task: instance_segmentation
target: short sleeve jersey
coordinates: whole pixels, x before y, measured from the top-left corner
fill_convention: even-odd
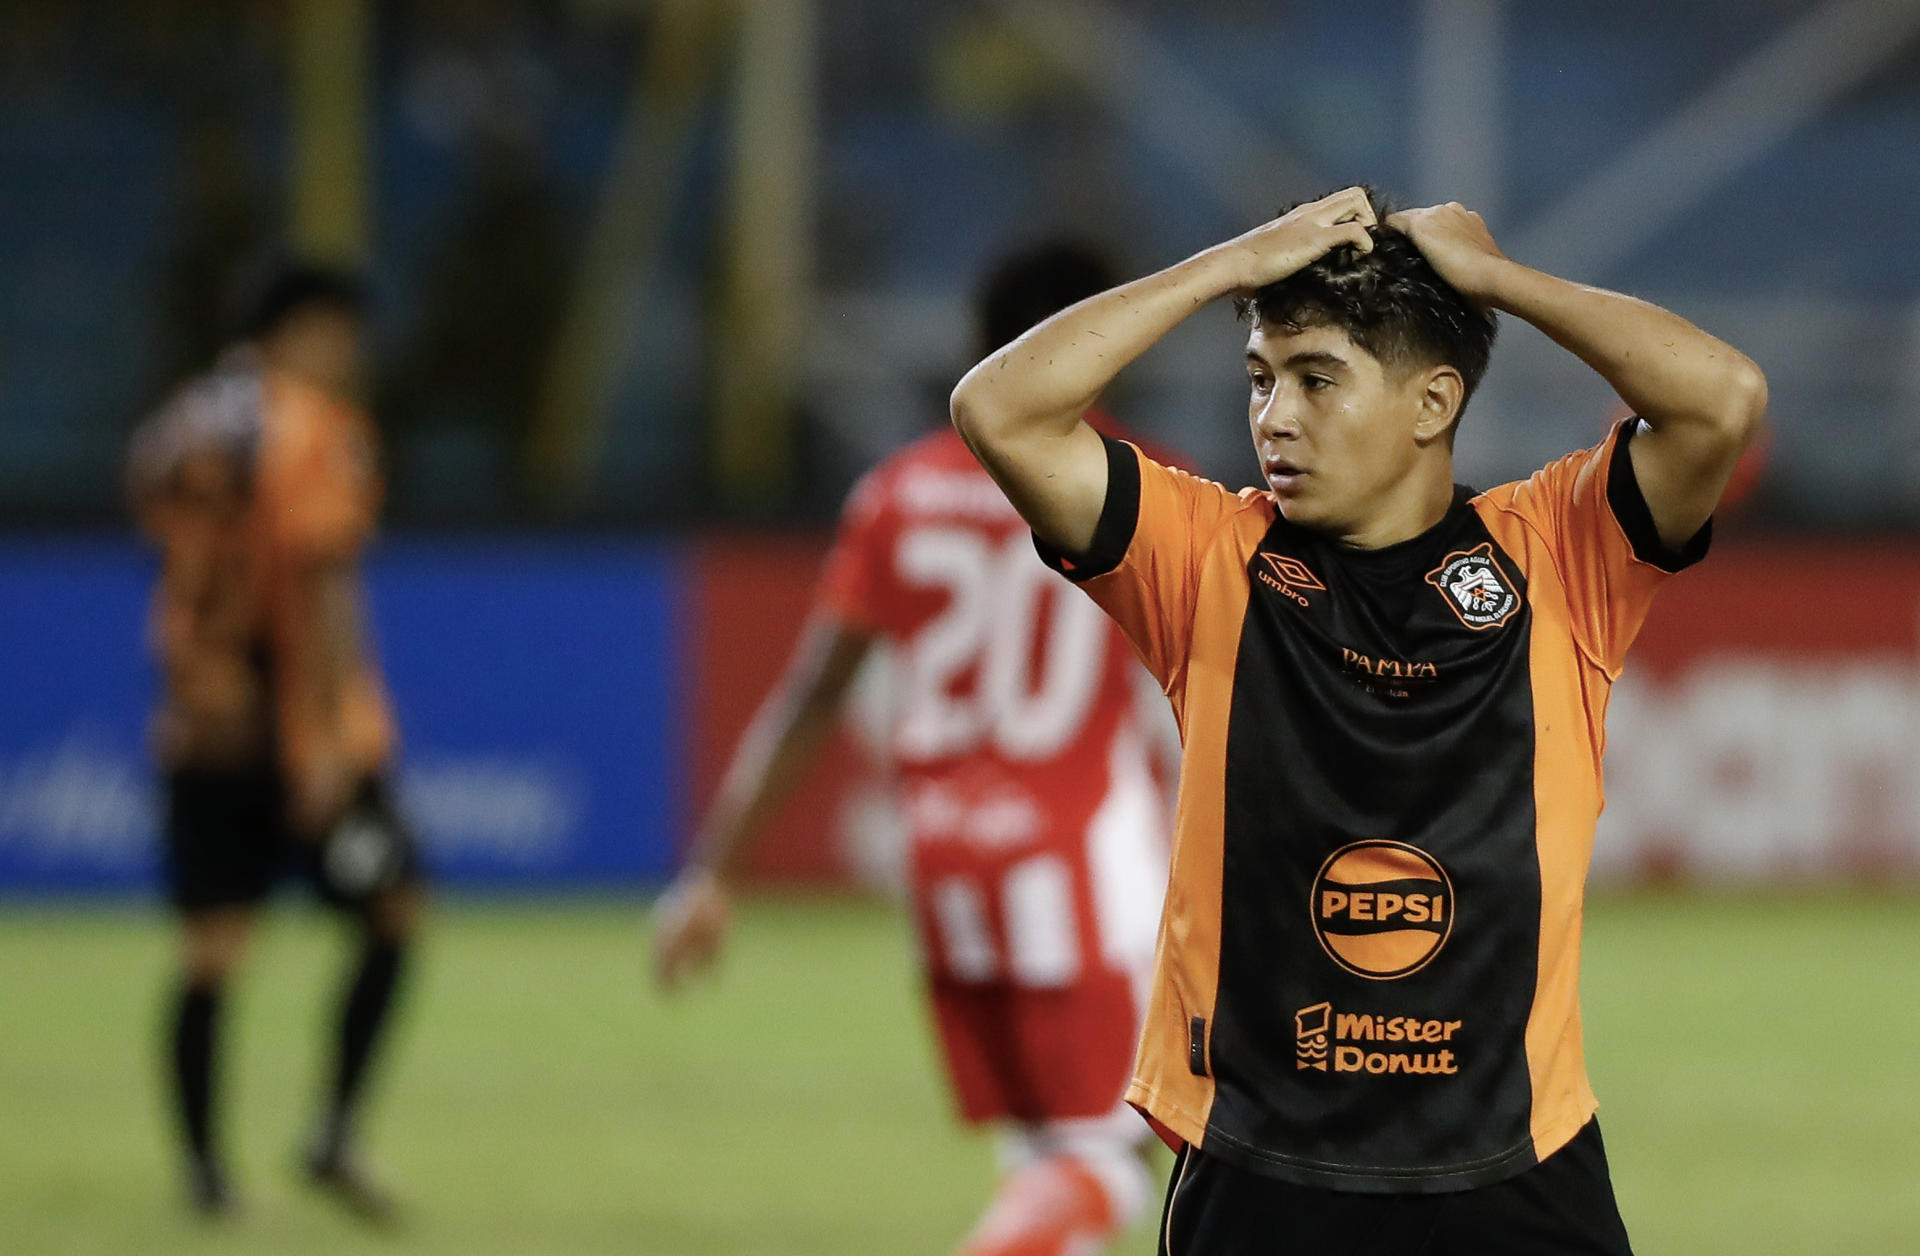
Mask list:
[[[1045,988],[1070,985],[1092,972],[1143,972],[1152,950],[1165,857],[1165,811],[1148,765],[1139,669],[1115,624],[1035,558],[1026,526],[955,434],[943,428],[886,459],[855,486],[821,580],[817,599],[838,621],[882,639],[891,649],[888,751],[911,841],[909,871],[933,979]]]
[[[1070,564],[1040,548],[1117,620],[1166,692],[1182,730],[1183,762],[1172,868],[1145,1031],[1128,1097],[1171,1138],[1292,1182],[1357,1191],[1427,1193],[1489,1184],[1536,1164],[1570,1140],[1597,1108],[1584,1068],[1577,992],[1583,889],[1598,814],[1607,695],[1662,580],[1705,553],[1706,529],[1680,553],[1662,546],[1632,470],[1629,419],[1597,447],[1559,460],[1526,480],[1479,493],[1461,487],[1444,519],[1419,537],[1365,552],[1287,522],[1270,493],[1226,490],[1109,441],[1109,491],[1091,548]]]
[[[135,514],[163,559],[151,612],[152,635],[167,678],[159,722],[163,754],[177,766],[234,767],[299,753],[323,738],[342,738],[350,761],[372,771],[391,754],[392,722],[383,684],[369,652],[354,661],[337,710],[319,713],[287,700],[288,656],[307,647],[314,608],[302,605],[298,574],[312,564],[355,562],[373,536],[381,499],[372,434],[363,414],[291,378],[264,369],[243,354],[182,388],[137,434],[130,455],[129,478]]]

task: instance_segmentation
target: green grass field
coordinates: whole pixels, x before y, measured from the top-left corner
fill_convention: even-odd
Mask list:
[[[237,1224],[209,1231],[182,1215],[166,1139],[154,1038],[169,961],[165,918],[125,909],[0,907],[0,1250],[9,1253],[348,1253],[940,1254],[969,1224],[991,1185],[991,1145],[953,1125],[932,1063],[900,919],[886,906],[839,899],[760,899],[745,906],[736,947],[718,983],[668,1002],[644,985],[641,910],[627,904],[442,904],[369,1126],[371,1158],[412,1206],[402,1234],[369,1236],[302,1192],[289,1170],[314,1087],[321,1025],[339,954],[326,919],[289,906],[261,936],[235,1015],[228,1126],[247,1211]],[[1586,995],[1589,1050],[1624,1208],[1642,1254],[1792,1253],[1896,1256],[1920,1249],[1920,902],[1913,899],[1704,899],[1658,897],[1602,900],[1590,916]],[[1132,1256],[1153,1251],[1150,1221],[1121,1249]]]

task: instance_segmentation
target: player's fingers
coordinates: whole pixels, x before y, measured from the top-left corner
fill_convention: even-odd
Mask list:
[[[1322,225],[1338,225],[1350,222],[1360,222],[1371,226],[1376,220],[1375,211],[1364,189],[1357,187],[1349,187],[1319,203]]]
[[[710,969],[716,957],[717,946],[711,937],[701,936],[689,939],[675,951],[673,959],[673,986],[677,989]]]
[[[654,933],[654,967],[656,979],[662,990],[673,991],[713,967],[726,937],[728,922],[725,897],[711,886],[695,885],[670,894],[663,902]]]
[[[1343,225],[1342,233],[1336,241],[1336,245],[1343,244],[1352,246],[1361,253],[1370,253],[1373,249],[1374,243],[1369,227],[1364,224],[1357,222]]]
[[[715,968],[719,947],[716,939],[703,935],[687,948],[680,958],[677,975],[682,984],[689,983],[710,973]]]
[[[675,938],[669,934],[656,933],[651,946],[651,967],[656,984],[662,988],[670,990],[677,986],[680,972],[679,947]]]
[[[655,928],[652,940],[652,956],[655,979],[661,988],[671,990],[679,988],[686,972],[690,940],[687,920],[684,915],[676,911],[660,919]]]
[[[1352,193],[1357,189],[1347,188],[1331,194],[1318,201],[1302,204],[1282,217],[1286,219],[1304,219],[1318,225],[1327,225],[1350,211],[1352,204]]]

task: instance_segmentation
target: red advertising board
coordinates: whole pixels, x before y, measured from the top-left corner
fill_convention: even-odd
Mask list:
[[[1704,564],[1674,579],[1663,591],[1615,690],[1609,721],[1608,813],[1603,818],[1595,868],[1606,877],[1681,877],[1713,881],[1874,880],[1920,873],[1920,548],[1907,544],[1748,541],[1720,547]]]
[[[708,805],[737,741],[781,674],[806,616],[827,546],[826,537],[762,533],[714,534],[695,543],[689,592],[688,666],[691,674],[688,749],[694,817]],[[850,865],[841,836],[854,785],[873,774],[851,737],[838,735],[745,864],[754,877],[768,880],[829,883],[847,880]]]

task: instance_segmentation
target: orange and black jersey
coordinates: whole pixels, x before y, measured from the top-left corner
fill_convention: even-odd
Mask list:
[[[1460,488],[1446,517],[1418,538],[1364,552],[1286,522],[1269,493],[1230,490],[1161,465],[1110,439],[1107,502],[1087,554],[1043,553],[1120,623],[1172,703],[1185,746],[1174,855],[1145,1028],[1128,1097],[1171,1136],[1253,1169],[1310,1185],[1379,1192],[1435,1192],[1488,1184],[1532,1166],[1572,1139],[1596,1109],[1582,1058],[1577,989],[1583,889],[1601,796],[1604,715],[1610,688],[1661,580],[1705,553],[1706,530],[1679,553],[1662,546],[1627,456],[1632,419],[1596,448],[1560,460],[1526,480],[1482,493]]]
[[[336,747],[357,770],[376,772],[390,760],[395,737],[389,700],[371,644],[356,633],[335,694],[318,691],[301,663],[329,650],[308,574],[318,569],[356,564],[373,539],[381,498],[372,425],[364,413],[285,372],[269,369],[249,350],[237,350],[210,372],[185,384],[135,435],[128,463],[133,512],[162,559],[150,610],[150,633],[163,673],[155,739],[162,759],[174,768],[241,769],[271,763],[293,770]]]

